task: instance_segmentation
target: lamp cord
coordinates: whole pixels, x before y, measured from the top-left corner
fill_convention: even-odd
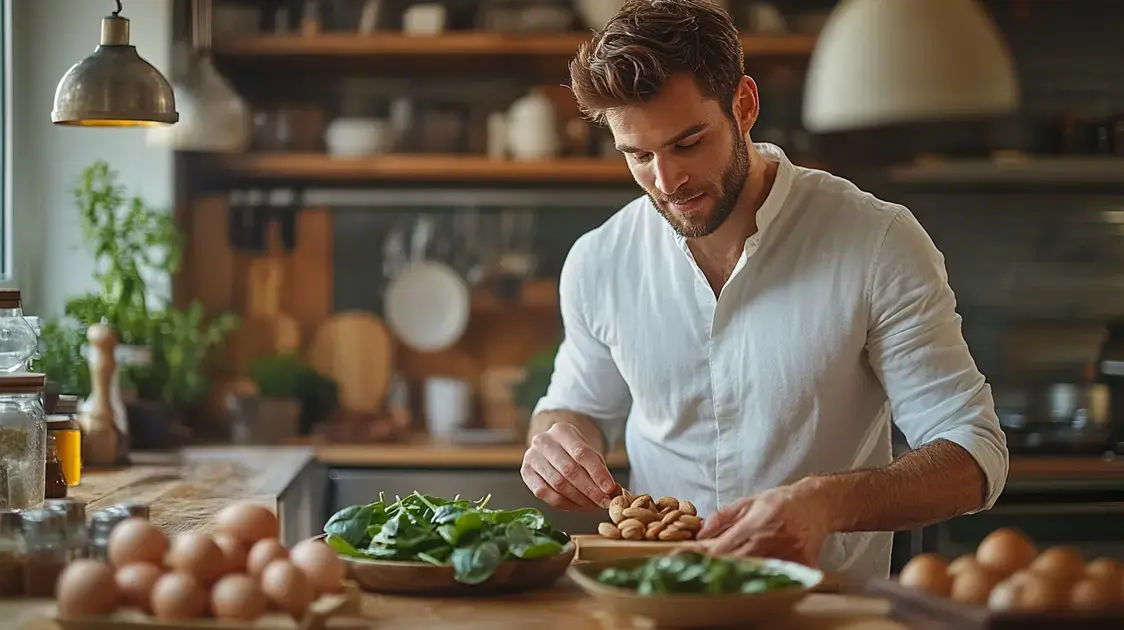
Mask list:
[[[111,14],[115,17],[118,17],[120,13],[121,13],[123,9],[121,0],[116,0],[116,10]]]

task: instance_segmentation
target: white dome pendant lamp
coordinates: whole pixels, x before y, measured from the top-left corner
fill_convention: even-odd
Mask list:
[[[1013,57],[1002,36],[977,0],[841,0],[832,12],[819,37],[808,67],[803,111],[805,128],[816,134],[961,117],[995,115],[1013,111],[1019,106],[1019,89]]]

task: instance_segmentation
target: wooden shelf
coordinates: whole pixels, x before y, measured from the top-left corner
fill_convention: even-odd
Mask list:
[[[518,35],[481,31],[464,31],[432,36],[413,36],[394,33],[363,35],[348,33],[330,33],[314,36],[290,35],[267,35],[237,38],[215,42],[214,53],[218,58],[293,57],[351,57],[534,56],[571,56],[589,36],[585,33],[551,33]],[[815,35],[791,35],[775,36],[743,35],[742,43],[746,56],[809,56],[815,44]]]
[[[435,181],[461,181],[507,183],[630,183],[633,179],[624,160],[584,158],[567,158],[545,161],[520,161],[492,159],[485,156],[465,155],[419,154],[382,155],[359,158],[336,158],[323,154],[264,153],[254,154],[216,155],[213,161],[221,176],[260,180],[430,182]]]
[[[485,290],[474,290],[471,297],[473,314],[504,313],[519,310],[555,310],[559,308],[558,297],[558,284],[556,280],[540,279],[532,279],[523,284],[520,295],[512,299],[507,300],[496,297],[492,292]]]
[[[1019,156],[988,159],[947,159],[931,158],[889,169],[888,181],[898,184],[962,184],[966,185],[989,184],[1119,184],[1124,185],[1124,158],[1109,156]]]

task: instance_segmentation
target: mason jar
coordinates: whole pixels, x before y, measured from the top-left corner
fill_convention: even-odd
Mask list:
[[[19,289],[0,289],[0,373],[26,373],[29,361],[34,357],[38,348],[38,335],[23,315],[21,295]]]
[[[41,400],[46,377],[44,374],[0,374],[0,509],[23,510],[40,507],[45,500],[46,418]]]

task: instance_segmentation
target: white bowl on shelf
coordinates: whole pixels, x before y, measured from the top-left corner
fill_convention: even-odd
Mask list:
[[[384,153],[389,149],[390,131],[389,123],[385,120],[374,118],[359,118],[341,117],[333,120],[328,126],[325,133],[325,141],[328,152],[333,157],[349,158],[362,157]]]

